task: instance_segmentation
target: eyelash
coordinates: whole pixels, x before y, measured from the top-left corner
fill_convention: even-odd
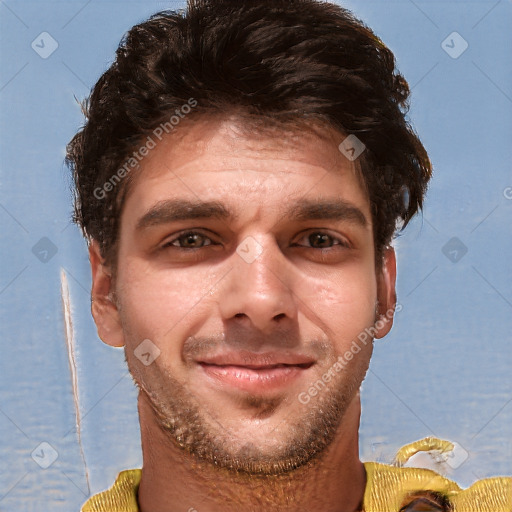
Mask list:
[[[177,241],[191,235],[199,235],[211,241],[212,242],[210,237],[199,231],[191,230],[189,231],[185,231],[180,233],[171,240],[165,243],[162,247],[162,249],[171,248],[179,249],[187,251],[196,251],[200,249],[214,245],[218,245],[220,244],[211,243],[198,247],[189,248],[172,245]],[[313,230],[303,235],[302,238],[314,235],[325,235],[335,242],[340,242],[338,243],[333,243],[333,245],[329,247],[321,248],[309,247],[297,244],[292,245],[296,247],[303,247],[322,250],[333,250],[333,247],[338,246],[346,249],[351,247],[349,243],[343,239],[332,235],[324,231],[320,230],[315,231]]]

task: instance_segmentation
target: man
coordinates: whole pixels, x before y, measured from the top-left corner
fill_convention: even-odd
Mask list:
[[[359,390],[370,360],[373,338],[381,338],[391,330],[395,305],[395,254],[390,244],[396,228],[405,226],[421,207],[432,167],[423,145],[404,119],[409,88],[395,68],[393,55],[371,31],[341,7],[312,0],[190,0],[186,13],[160,13],[129,31],[119,47],[116,60],[96,84],[87,106],[87,123],[68,146],[68,158],[76,183],[75,217],[88,240],[92,273],[92,312],[102,341],[113,346],[124,346],[127,364],[137,386],[144,468],[122,472],[112,489],[89,499],[82,511],[314,511],[511,510],[510,481],[498,478],[481,481],[465,491],[432,471],[362,463],[358,456]],[[431,439],[431,446],[446,449],[446,443]]]

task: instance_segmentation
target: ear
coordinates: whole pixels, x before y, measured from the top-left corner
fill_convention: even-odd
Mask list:
[[[377,276],[377,292],[378,306],[376,322],[375,326],[376,330],[375,338],[380,339],[389,333],[393,324],[394,310],[396,306],[396,258],[394,249],[391,246],[384,249],[381,269]]]
[[[92,274],[91,307],[91,312],[97,327],[98,334],[104,343],[114,347],[119,347],[124,346],[124,337],[117,306],[112,298],[113,286],[110,268],[105,265],[100,253],[99,244],[95,241],[91,241],[89,248],[89,256]]]

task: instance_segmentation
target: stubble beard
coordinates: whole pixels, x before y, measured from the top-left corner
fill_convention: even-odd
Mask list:
[[[131,372],[134,382],[150,403],[157,424],[169,441],[191,455],[200,463],[205,463],[234,472],[257,476],[269,476],[289,473],[310,464],[320,457],[332,443],[341,424],[347,409],[359,388],[367,369],[363,368],[354,375],[341,371],[306,404],[301,404],[296,396],[291,397],[297,404],[297,409],[274,428],[269,435],[274,436],[271,450],[265,449],[250,439],[242,439],[234,432],[221,425],[222,418],[217,419],[197,403],[196,397],[182,384],[169,373],[155,368],[152,372],[152,378],[144,378],[152,385],[146,385]],[[247,396],[244,405],[253,407],[260,415],[272,415],[282,400]]]

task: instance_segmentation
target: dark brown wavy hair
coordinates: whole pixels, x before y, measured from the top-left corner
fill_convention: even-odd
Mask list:
[[[98,241],[104,259],[115,266],[120,217],[125,196],[133,176],[129,175],[99,197],[98,193],[153,130],[193,98],[198,103],[182,127],[201,114],[224,115],[231,110],[264,124],[303,127],[305,123],[323,123],[338,130],[341,140],[352,133],[367,147],[358,160],[361,176],[370,198],[377,261],[398,228],[403,228],[421,207],[431,171],[431,164],[426,151],[407,119],[409,90],[407,82],[396,69],[394,55],[374,33],[349,11],[334,4],[312,0],[189,0],[186,11],[164,11],[133,27],[122,39],[114,62],[98,81],[83,106],[87,122],[68,144],[66,161],[73,174],[75,187],[74,219],[87,238]]]

